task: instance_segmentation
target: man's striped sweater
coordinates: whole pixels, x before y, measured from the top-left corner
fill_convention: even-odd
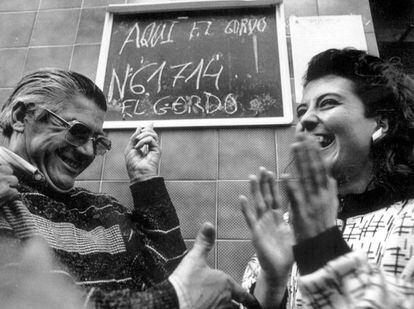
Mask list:
[[[178,302],[173,288],[166,278],[179,262],[185,251],[185,246],[181,235],[178,218],[168,195],[163,179],[159,177],[130,185],[134,205],[132,211],[122,205],[114,198],[106,194],[94,193],[82,188],[75,188],[67,193],[57,193],[47,188],[42,181],[38,181],[25,177],[19,177],[19,184],[18,188],[20,201],[12,207],[4,207],[0,209],[0,236],[15,245],[23,244],[26,238],[36,235],[41,235],[53,250],[53,254],[61,267],[57,273],[72,277],[76,285],[82,287],[89,300],[94,303],[96,308],[178,308]]]

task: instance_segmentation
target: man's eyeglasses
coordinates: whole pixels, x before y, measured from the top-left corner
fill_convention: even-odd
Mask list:
[[[68,122],[64,119],[48,109],[41,108],[46,111],[57,120],[66,128],[65,138],[67,142],[76,147],[81,146],[85,144],[91,139],[93,143],[95,155],[103,155],[111,149],[111,141],[103,135],[94,136],[94,133],[92,129],[83,123],[77,120],[75,120]]]

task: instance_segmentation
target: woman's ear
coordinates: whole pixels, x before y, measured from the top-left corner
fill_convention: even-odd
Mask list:
[[[381,129],[384,135],[385,134],[388,132],[389,128],[389,122],[388,118],[383,117],[379,117],[377,121],[377,129],[381,128]]]
[[[378,117],[378,119],[376,119],[377,123],[376,129],[372,135],[372,141],[374,144],[377,143],[386,137],[387,133],[389,129],[389,122],[387,118],[382,117]]]
[[[25,119],[27,109],[25,104],[22,102],[17,102],[13,108],[12,111],[11,115],[12,119],[12,126],[13,130],[20,133],[24,132],[25,124],[24,117]]]

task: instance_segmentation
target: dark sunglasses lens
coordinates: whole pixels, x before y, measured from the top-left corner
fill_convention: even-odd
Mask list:
[[[89,140],[92,135],[92,132],[90,128],[85,125],[81,123],[75,123],[70,127],[68,131],[67,138],[69,142],[75,145],[80,146],[84,144]]]
[[[95,149],[96,155],[102,155],[104,154],[111,149],[111,141],[105,137],[101,136],[96,139],[95,145]]]

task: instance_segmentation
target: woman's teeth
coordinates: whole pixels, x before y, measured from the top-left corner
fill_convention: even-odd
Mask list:
[[[322,148],[329,146],[333,141],[334,140],[333,137],[332,137],[325,135],[319,135],[315,136],[317,140]]]

